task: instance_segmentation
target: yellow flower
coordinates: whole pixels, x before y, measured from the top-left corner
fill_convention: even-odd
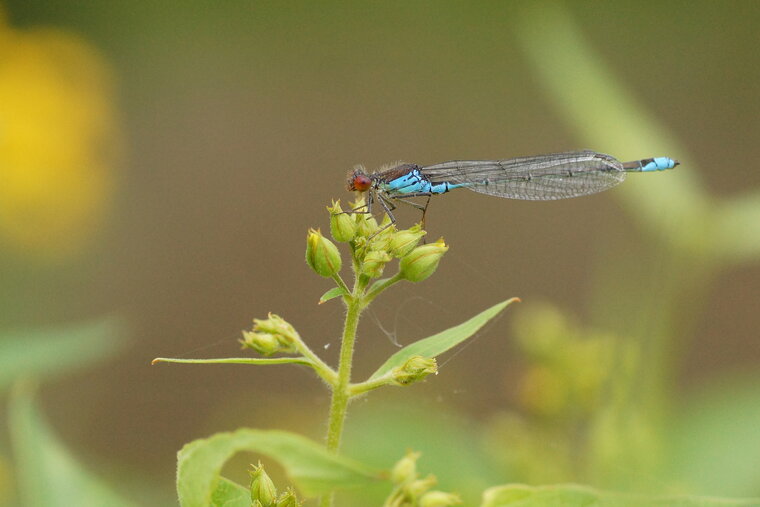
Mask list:
[[[51,29],[15,30],[8,26],[0,7],[0,245],[12,247],[19,252],[48,260],[61,260],[80,252],[104,220],[114,186],[114,168],[122,153],[113,102],[113,84],[108,66],[96,50],[74,35]]]

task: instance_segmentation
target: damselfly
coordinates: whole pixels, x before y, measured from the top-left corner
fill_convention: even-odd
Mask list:
[[[680,162],[666,157],[651,158],[622,163],[612,156],[591,150],[540,155],[502,160],[476,161],[450,161],[428,166],[404,163],[369,174],[360,166],[349,173],[347,190],[368,193],[366,212],[372,213],[372,206],[375,201],[379,202],[390,218],[392,223],[396,221],[392,211],[396,209],[395,202],[402,202],[421,210],[424,218],[431,196],[446,193],[457,188],[465,188],[477,192],[500,197],[527,200],[556,200],[592,194],[606,190],[622,182],[628,172],[652,172],[675,168]],[[426,203],[422,204],[408,200],[415,197],[427,197]]]

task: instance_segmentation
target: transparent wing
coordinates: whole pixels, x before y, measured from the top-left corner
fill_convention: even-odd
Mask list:
[[[424,167],[420,170],[433,184],[446,182],[453,183],[477,192],[501,197],[528,200],[555,200],[591,194],[606,190],[622,182],[625,178],[626,172],[621,162],[609,155],[587,150],[490,161],[451,161]]]

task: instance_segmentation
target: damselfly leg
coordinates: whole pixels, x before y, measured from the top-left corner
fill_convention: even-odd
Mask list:
[[[418,193],[412,194],[402,196],[394,196],[393,199],[399,202],[403,203],[412,207],[422,212],[421,223],[422,228],[425,229],[425,222],[426,212],[433,194],[431,193]],[[416,202],[407,200],[408,198],[419,197],[423,196],[427,196],[427,200],[426,200],[424,205]]]

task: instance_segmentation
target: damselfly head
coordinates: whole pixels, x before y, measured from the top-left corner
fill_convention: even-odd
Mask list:
[[[347,188],[350,191],[366,192],[372,186],[372,179],[367,175],[362,166],[358,166],[348,173]]]

